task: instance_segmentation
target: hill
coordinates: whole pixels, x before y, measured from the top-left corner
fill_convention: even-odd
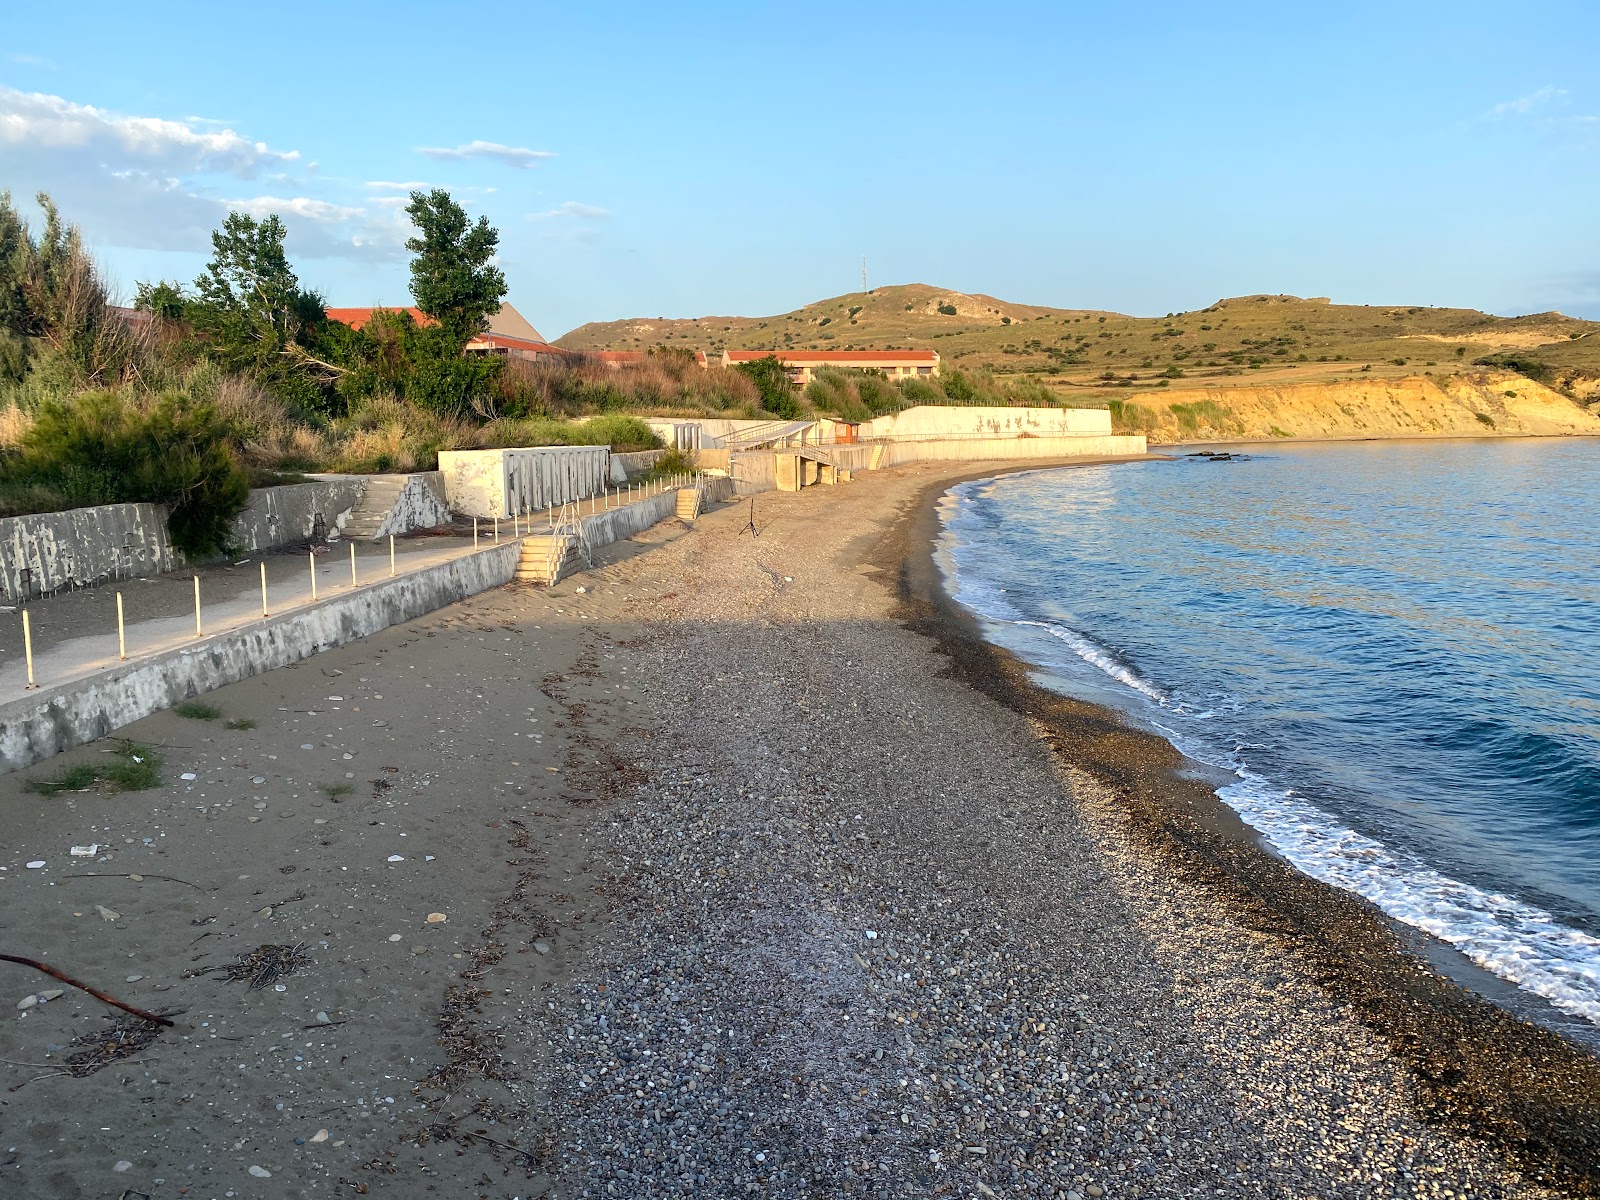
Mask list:
[[[556,342],[570,349],[644,349],[659,345],[707,350],[713,356],[725,349],[850,349],[907,347],[936,349],[945,364],[1036,376],[1068,398],[1128,394],[1155,386],[1217,388],[1452,374],[1477,361],[1518,371],[1585,401],[1600,394],[1600,324],[1552,312],[1505,319],[1471,309],[1333,304],[1327,299],[1261,294],[1220,300],[1206,309],[1146,319],[1108,311],[1017,304],[913,283],[825,299],[780,316],[634,319],[580,326]]]

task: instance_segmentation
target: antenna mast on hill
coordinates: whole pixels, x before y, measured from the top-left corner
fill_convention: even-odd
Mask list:
[[[862,261],[861,271],[862,291],[865,293],[868,289],[867,259],[863,254]]]

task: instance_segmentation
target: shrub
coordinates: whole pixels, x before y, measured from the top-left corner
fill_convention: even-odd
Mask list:
[[[937,310],[941,315],[952,316],[958,315],[958,309],[952,304],[945,303],[939,305]]]
[[[126,392],[110,389],[86,392],[69,401],[51,401],[41,406],[22,442],[21,453],[3,467],[5,482],[59,491],[71,507],[128,501],[166,504],[172,545],[191,558],[224,550],[232,522],[248,501],[249,480],[233,449],[226,426],[213,406],[180,393],[166,393],[141,408]]]
[[[1487,414],[1475,411],[1474,415],[1479,422],[1490,428],[1496,428],[1496,423],[1492,417]]]
[[[795,419],[802,410],[795,396],[795,390],[787,370],[775,355],[768,355],[760,359],[736,365],[734,369],[747,377],[759,393],[761,408],[783,419]]]

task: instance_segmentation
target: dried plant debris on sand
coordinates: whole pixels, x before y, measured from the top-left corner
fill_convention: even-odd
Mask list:
[[[70,1043],[62,1073],[79,1078],[90,1076],[106,1066],[132,1058],[154,1042],[159,1036],[163,1027],[152,1022],[130,1016],[117,1018],[110,1026],[97,1032],[80,1036]]]
[[[200,975],[220,970],[224,979],[231,982],[247,980],[252,991],[272,985],[282,978],[297,974],[311,963],[304,942],[293,945],[265,944],[239,958],[236,962],[195,973]]]

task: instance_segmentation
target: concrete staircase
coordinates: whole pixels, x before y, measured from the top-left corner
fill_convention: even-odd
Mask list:
[[[377,538],[379,530],[396,503],[406,483],[405,477],[385,476],[373,476],[368,482],[362,500],[352,511],[341,534],[344,538],[354,541],[371,541]]]
[[[514,572],[515,581],[551,586],[572,569],[578,557],[575,552],[576,540],[569,535],[552,534],[523,537],[519,560]]]
[[[699,514],[701,506],[701,499],[699,489],[692,487],[676,489],[676,516],[687,524],[692,524]]]

